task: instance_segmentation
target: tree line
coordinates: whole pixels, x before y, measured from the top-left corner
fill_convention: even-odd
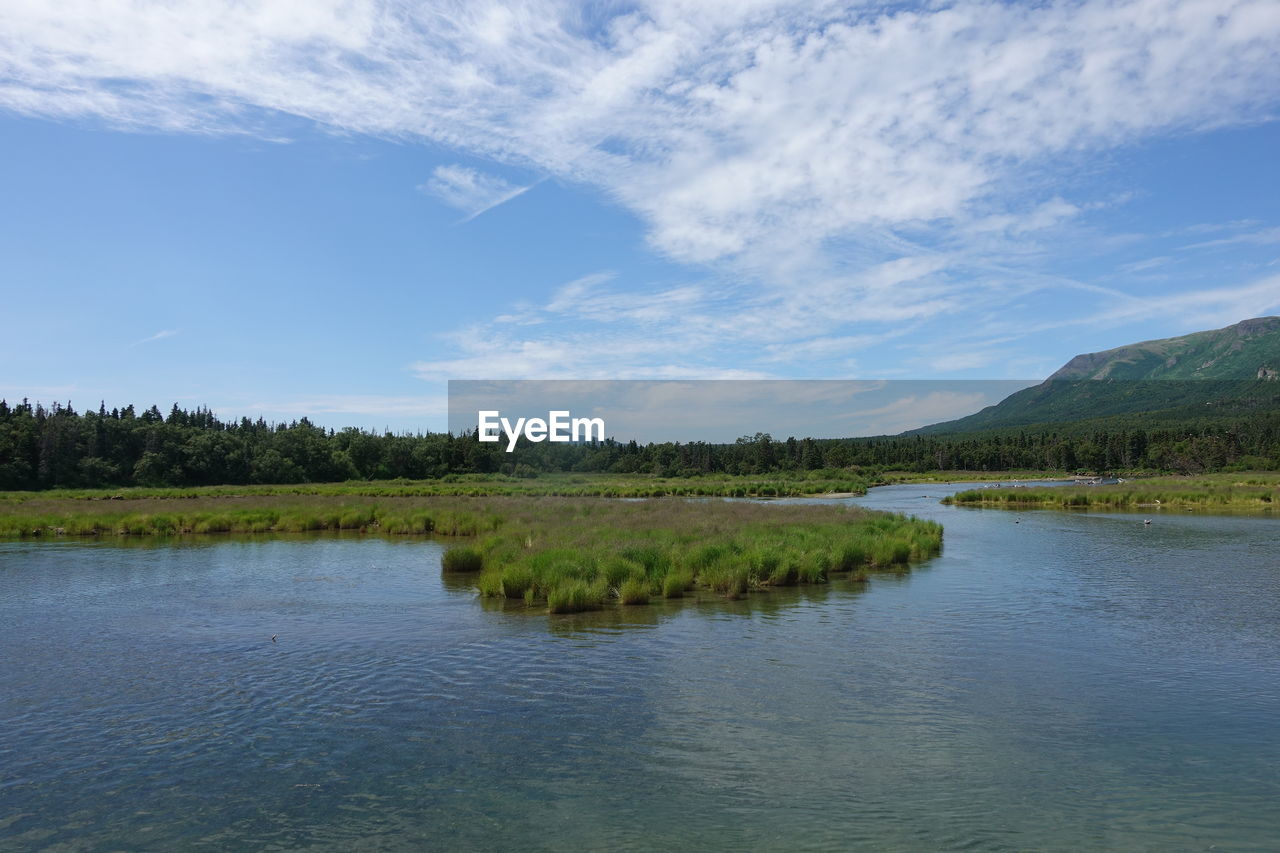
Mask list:
[[[550,472],[602,472],[680,476],[704,474],[766,474],[778,472],[854,468],[878,470],[1057,470],[1091,472],[1144,469],[1191,473],[1235,467],[1273,469],[1280,467],[1280,413],[1151,426],[1140,416],[1110,418],[1100,422],[955,435],[924,435],[847,439],[775,439],[765,432],[743,437],[732,443],[676,442],[641,444],[610,439],[582,444],[523,442],[510,454],[503,444],[480,443],[473,433],[375,433],[354,428],[327,430],[304,418],[287,423],[269,423],[262,419],[219,420],[208,408],[185,410],[175,404],[166,416],[155,405],[139,413],[132,407],[76,411],[70,404],[36,405],[25,400],[13,406],[0,399],[0,490],[142,486],[194,486],[439,478],[457,474],[495,473],[527,478]]]

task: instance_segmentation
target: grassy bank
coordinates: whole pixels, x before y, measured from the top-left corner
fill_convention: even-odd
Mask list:
[[[544,474],[527,479],[496,474],[450,475],[440,479],[364,481],[278,485],[248,485],[165,488],[75,489],[0,492],[0,513],[8,506],[43,500],[94,501],[125,501],[151,499],[182,500],[224,498],[311,496],[315,497],[446,497],[531,496],[643,498],[648,497],[786,497],[836,493],[863,494],[867,487],[883,481],[878,477],[842,470],[781,472],[771,475],[704,475],[684,477],[620,474]]]
[[[356,495],[246,495],[130,498],[117,501],[94,502],[39,493],[39,497],[18,503],[0,504],[0,538],[28,538],[70,536],[161,536],[181,534],[294,532],[351,530],[368,533],[461,535],[468,536],[495,529],[502,521],[500,505],[515,498],[423,497],[375,497]]]
[[[1109,485],[1049,487],[987,488],[966,490],[944,499],[944,503],[959,505],[1004,508],[1088,508],[1135,509],[1182,508],[1237,511],[1264,510],[1280,504],[1280,473],[1270,472],[1210,474],[1192,477],[1155,477]]]

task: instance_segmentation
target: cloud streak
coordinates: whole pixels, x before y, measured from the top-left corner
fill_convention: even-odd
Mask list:
[[[129,346],[133,347],[139,346],[178,335],[181,331],[177,329],[165,329],[145,338],[136,341]]]
[[[500,177],[483,173],[475,169],[456,165],[437,167],[428,181],[418,188],[424,192],[438,198],[446,204],[462,211],[465,215],[461,222],[468,222],[484,213],[517,197],[531,189],[533,185],[519,186],[511,183]]]

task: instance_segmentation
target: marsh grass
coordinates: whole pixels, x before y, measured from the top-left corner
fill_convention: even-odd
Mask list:
[[[645,579],[637,577],[628,577],[618,588],[618,598],[620,603],[624,605],[636,605],[649,603],[650,597],[650,585]]]
[[[832,576],[878,569],[901,570],[913,560],[926,559],[940,552],[942,529],[935,523],[836,505],[787,505],[741,502],[673,501],[619,502],[545,499],[512,506],[499,530],[481,537],[476,547],[487,556],[476,586],[485,597],[507,597],[545,605],[551,613],[577,612],[613,603],[638,604],[657,598],[680,598],[692,589],[731,599],[775,587],[828,583]]]
[[[504,498],[405,497],[380,499],[348,496],[296,495],[175,498],[156,497],[104,502],[42,496],[23,501],[0,503],[0,538],[32,538],[56,536],[163,536],[189,534],[297,533],[319,531],[350,531],[399,535],[475,536],[497,530],[503,522],[502,513],[494,511],[494,502]]]
[[[1147,508],[1187,508],[1212,510],[1267,510],[1280,504],[1280,473],[1271,472],[1214,473],[1193,477],[1156,477],[1108,485],[999,488],[985,488],[962,491],[944,499],[944,503],[973,506],[1020,508],[1095,508],[1110,509]]]
[[[493,474],[452,475],[430,480],[351,481],[336,483],[149,488],[70,489],[0,492],[0,505],[14,505],[35,501],[97,501],[200,500],[214,498],[380,498],[521,496],[646,498],[653,497],[788,497],[836,493],[863,494],[869,485],[883,481],[879,475],[835,469],[812,471],[782,471],[767,475],[702,474],[684,477],[661,477],[643,474],[549,473],[530,479]]]
[[[534,592],[535,577],[531,569],[527,566],[518,564],[504,568],[497,574],[498,582],[488,586],[497,590],[496,594],[512,599],[523,599],[530,593]],[[482,575],[478,583],[483,591],[485,577]]]
[[[104,502],[54,498],[7,504],[0,518],[0,537],[108,536],[132,537],[240,533],[275,534],[314,531],[350,531],[359,534],[402,535],[431,534],[472,539],[445,551],[441,568],[451,574],[476,572],[475,585],[485,598],[506,599],[557,613],[577,612],[618,603],[637,605],[654,600],[679,598],[691,591],[734,598],[775,587],[828,583],[833,575],[876,569],[897,569],[940,552],[942,529],[935,523],[837,505],[714,500],[657,499],[630,501],[555,496],[425,497],[376,497],[280,494],[230,497],[149,498]]]
[[[694,587],[695,577],[691,571],[685,570],[674,570],[662,579],[661,593],[664,598],[671,599],[683,597],[684,593]]]
[[[456,546],[446,550],[442,558],[442,569],[447,572],[478,572],[482,570],[484,557],[481,551],[472,547]]]

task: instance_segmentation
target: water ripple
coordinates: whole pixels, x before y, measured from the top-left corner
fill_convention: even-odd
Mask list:
[[[916,487],[875,491],[866,501],[941,517],[948,527],[945,555],[908,574],[724,601],[712,597],[564,617],[480,605],[467,585],[441,582],[436,544],[367,540],[223,541],[215,546],[144,550],[75,543],[0,544],[0,807],[0,848],[169,849],[191,847],[663,849],[672,848],[1022,850],[1264,848],[1280,834],[1277,714],[1280,709],[1280,585],[1273,520],[1175,517],[1149,529],[1125,515],[1016,514],[954,510],[923,502]]]

